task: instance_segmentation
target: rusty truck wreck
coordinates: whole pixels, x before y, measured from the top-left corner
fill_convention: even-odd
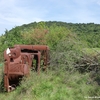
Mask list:
[[[15,89],[17,85],[18,87],[19,83],[23,76],[25,76],[29,75],[30,71],[30,70],[34,70],[39,74],[41,67],[42,65],[42,69],[45,70],[46,70],[47,66],[49,63],[49,47],[45,45],[14,45],[14,47],[8,48],[4,51],[4,87],[7,92],[9,92]]]

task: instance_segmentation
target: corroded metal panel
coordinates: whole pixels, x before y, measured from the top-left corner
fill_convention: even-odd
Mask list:
[[[8,92],[14,90],[15,88],[19,83],[18,83],[20,78],[22,78],[24,76],[28,76],[30,72],[30,69],[36,69],[34,70],[38,72],[39,75],[41,64],[41,60],[42,62],[42,67],[43,65],[46,70],[48,63],[49,65],[49,57],[48,53],[49,51],[49,47],[45,45],[15,45],[15,46],[11,48],[7,48],[4,52],[4,62],[5,60],[4,67],[4,86],[7,92],[8,90]],[[35,61],[35,65],[34,63]]]

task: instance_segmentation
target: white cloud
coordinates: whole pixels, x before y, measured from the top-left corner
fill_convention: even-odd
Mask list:
[[[100,1],[98,0],[97,3],[100,7]]]
[[[10,29],[16,25],[16,26],[19,25],[30,23],[35,21],[39,22],[40,21],[49,21],[49,20],[69,22],[82,23],[80,22],[84,23],[91,22],[91,21],[95,23],[100,23],[100,19],[99,17],[100,15],[99,10],[100,12],[99,4],[100,6],[100,1],[98,0],[39,0],[41,1],[33,0],[0,0],[0,27],[1,25],[0,30],[6,29],[5,28],[9,30]]]
[[[45,15],[46,11],[47,10],[45,10],[41,12],[41,10],[35,9],[33,9],[38,7],[34,7],[32,8],[28,5],[26,4],[24,5],[20,3],[24,3],[20,0],[0,0],[0,8],[1,6],[0,13],[0,26],[3,26],[4,24],[4,31],[6,27],[8,30],[15,26],[29,23],[33,21],[33,22],[35,21],[39,22],[37,21],[41,21],[43,16]],[[1,31],[3,27],[0,27],[0,29]],[[8,24],[8,28],[7,26]],[[22,5],[24,6],[21,6]]]

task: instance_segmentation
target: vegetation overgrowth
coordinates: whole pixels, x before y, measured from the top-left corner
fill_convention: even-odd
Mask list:
[[[4,92],[2,87],[3,83],[2,79],[3,75],[3,65],[1,64],[0,69],[0,83],[1,81],[0,90],[0,100],[21,100],[19,99],[28,100],[89,100],[100,99],[100,41],[99,37],[100,33],[100,25],[98,24],[91,23],[85,24],[77,24],[61,22],[55,22],[57,21],[51,22],[40,22],[36,23],[36,22],[25,25],[19,26],[17,26],[11,30],[6,30],[4,35],[0,36],[0,63],[2,63],[3,63],[3,52],[7,47],[11,47],[15,44],[44,44],[49,46],[50,48],[50,64],[46,73],[41,71],[40,75],[38,77],[37,73],[31,71],[30,73],[31,73],[29,78],[24,78],[21,82],[20,86],[14,91],[10,93],[8,93]]]

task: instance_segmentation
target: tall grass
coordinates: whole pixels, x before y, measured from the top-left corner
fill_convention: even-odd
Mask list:
[[[96,83],[92,81],[90,77],[89,78],[89,73],[81,74],[78,72],[73,73],[69,73],[69,71],[59,70],[61,71],[55,71],[49,70],[49,71],[45,73],[41,72],[39,76],[35,73],[31,72],[31,73],[30,77],[26,78],[25,77],[18,88],[12,92],[8,93],[0,93],[0,100],[21,100],[19,99],[26,100],[89,100],[84,97],[88,97],[99,96],[100,90],[100,89]],[[91,100],[93,99],[88,99]]]

